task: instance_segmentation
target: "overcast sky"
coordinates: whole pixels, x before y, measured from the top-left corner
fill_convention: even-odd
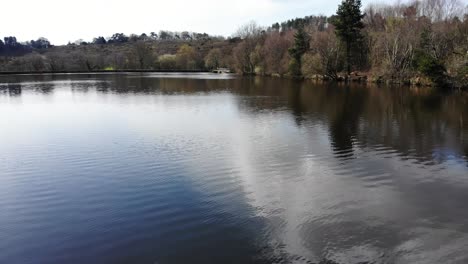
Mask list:
[[[1,2],[2,16],[2,22],[0,26],[0,37],[14,35],[20,42],[46,36],[53,44],[65,44],[81,38],[88,41],[97,36],[110,36],[116,32],[141,34],[159,30],[204,32],[214,35],[231,36],[240,25],[253,20],[263,26],[268,26],[275,22],[280,22],[291,18],[322,14],[329,15],[335,12],[341,0],[201,0],[197,1],[183,0],[73,0],[30,0],[16,1],[10,0]],[[363,0],[364,6],[371,1]]]

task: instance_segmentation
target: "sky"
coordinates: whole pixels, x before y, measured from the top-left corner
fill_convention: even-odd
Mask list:
[[[64,44],[81,39],[89,41],[98,36],[110,37],[113,33],[137,34],[155,32],[160,30],[204,32],[213,35],[231,36],[239,26],[254,20],[260,25],[266,26],[293,18],[320,14],[329,15],[334,13],[341,0],[201,0],[197,1],[181,0],[72,0],[32,0],[14,1],[10,0],[2,3],[2,22],[0,26],[0,37],[7,36],[16,36],[19,41],[24,41],[46,36],[54,45]],[[363,6],[367,5],[371,0],[363,0]]]

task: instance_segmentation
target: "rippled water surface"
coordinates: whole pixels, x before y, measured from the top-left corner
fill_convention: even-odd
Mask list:
[[[468,263],[468,96],[464,94],[438,94],[425,89],[323,85],[264,78],[249,79],[224,75],[196,74],[105,74],[81,75],[0,76],[0,263],[159,263]]]

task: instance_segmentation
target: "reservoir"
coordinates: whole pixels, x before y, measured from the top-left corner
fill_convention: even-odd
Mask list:
[[[464,93],[441,94],[426,88],[350,85],[258,77],[243,77],[227,74],[189,73],[122,73],[114,74],[10,75],[0,76],[0,263],[18,264],[39,263],[59,264],[68,263],[305,263],[468,263],[468,95]]]

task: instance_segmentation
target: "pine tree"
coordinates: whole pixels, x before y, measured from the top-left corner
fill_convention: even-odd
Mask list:
[[[365,27],[361,19],[365,16],[361,12],[361,0],[343,0],[338,8],[336,18],[335,16],[331,23],[335,26],[335,32],[339,39],[345,44],[346,50],[346,58],[347,70],[348,76],[351,72],[352,58],[352,52],[353,46],[361,41],[363,37],[361,31]]]
[[[304,29],[303,25],[300,25],[297,31],[294,36],[294,46],[289,49],[289,53],[292,59],[290,66],[290,71],[292,76],[298,78],[302,76],[301,72],[302,64],[302,56],[306,53],[309,48],[309,40],[307,35]]]
[[[447,88],[450,86],[446,68],[437,56],[432,52],[436,49],[432,46],[433,42],[431,38],[431,29],[427,28],[421,33],[419,47],[415,50],[414,59],[414,63],[418,71],[425,75],[439,88]]]

